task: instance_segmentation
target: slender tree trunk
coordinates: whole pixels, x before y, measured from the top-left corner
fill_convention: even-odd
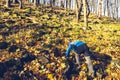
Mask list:
[[[53,4],[53,0],[50,0],[50,5],[52,8]]]
[[[87,12],[87,18],[89,16],[90,12],[89,6],[87,0],[86,0],[86,4]]]
[[[76,14],[77,22],[79,22],[78,13],[78,5],[77,0],[75,0],[75,6],[76,4],[75,10],[76,8]]]
[[[68,0],[66,0],[66,8],[68,8]]]
[[[18,0],[13,0],[13,2],[14,4],[18,3]]]
[[[93,7],[93,13],[97,13],[96,4],[94,0],[93,5],[94,9]]]
[[[98,9],[98,18],[100,18],[102,14],[102,0],[99,0]]]
[[[37,4],[37,0],[34,0],[34,6],[35,6],[39,5]]]
[[[104,15],[106,15],[106,0],[104,2],[105,4],[103,10]]]
[[[106,4],[107,12],[107,16],[110,16],[109,4],[109,0],[106,0]]]
[[[10,4],[10,0],[6,0],[6,7],[10,7],[11,5]]]
[[[71,0],[68,0],[68,9],[72,8],[71,7]]]
[[[22,0],[19,0],[19,9],[20,9],[24,8],[22,6]]]
[[[55,6],[55,0],[53,0],[53,6]]]
[[[77,22],[79,22],[81,15],[83,4],[82,5],[82,0],[77,1],[79,0],[75,0],[76,8],[76,10]]]
[[[116,14],[115,18],[118,18],[118,0],[115,0],[115,16]]]
[[[88,27],[88,21],[87,8],[87,0],[83,0],[84,12],[84,26],[87,27]]]
[[[63,9],[64,7],[64,3],[65,2],[61,1],[60,5]]]
[[[46,4],[46,2],[47,1],[43,0],[43,4],[47,5]]]

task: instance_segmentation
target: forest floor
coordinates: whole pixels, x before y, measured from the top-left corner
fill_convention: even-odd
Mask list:
[[[26,4],[23,9],[18,9],[18,5],[12,5],[12,7],[11,8],[7,8],[3,6],[0,6],[0,80],[68,80],[120,80],[120,75],[119,77],[120,69],[120,22],[117,22],[117,21],[107,17],[103,17],[99,20],[96,15],[92,13],[89,17],[89,25],[90,26],[86,27],[83,26],[84,22],[83,19],[83,15],[79,23],[76,22],[75,12],[71,10],[65,10],[58,7],[54,7],[52,8],[44,6],[40,6],[36,8],[31,4],[28,5]],[[92,52],[93,52],[92,59],[96,75],[94,78],[88,73],[87,66],[84,59],[82,55],[81,56],[81,65],[80,69],[78,69],[76,64],[75,63],[74,52],[71,52],[70,56],[68,61],[65,57],[65,52],[67,49],[70,40],[80,40],[86,42]]]

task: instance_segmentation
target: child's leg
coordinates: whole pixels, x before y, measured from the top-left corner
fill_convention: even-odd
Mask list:
[[[89,70],[89,73],[93,73],[94,75],[94,71],[92,62],[90,58],[90,54],[91,56],[89,49],[90,48],[86,45],[85,44],[84,49],[85,49],[84,56]]]
[[[75,55],[76,61],[76,62],[80,67],[80,55],[76,53]]]
[[[90,56],[85,56],[86,61],[89,71],[89,73],[93,73],[94,74],[93,66],[92,62],[90,58]]]

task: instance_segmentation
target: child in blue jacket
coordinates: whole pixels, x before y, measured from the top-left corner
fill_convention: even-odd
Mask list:
[[[70,53],[71,49],[72,50],[76,53],[75,58],[76,58],[76,62],[80,67],[80,58],[79,54],[82,54],[82,52],[84,56],[89,70],[89,73],[92,73],[94,75],[93,65],[91,60],[90,57],[90,52],[88,46],[86,45],[87,44],[81,41],[75,41],[70,43],[69,44],[68,48],[66,52],[66,57],[69,57]]]

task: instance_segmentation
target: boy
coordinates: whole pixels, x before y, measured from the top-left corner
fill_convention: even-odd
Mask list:
[[[89,70],[89,74],[90,72],[93,76],[94,74],[93,65],[91,60],[90,57],[90,52],[88,46],[86,45],[87,44],[81,41],[75,41],[70,43],[66,52],[66,57],[69,57],[70,51],[73,50],[76,54],[75,53],[76,62],[80,67],[80,59],[79,54],[82,54],[82,52],[84,56]]]

